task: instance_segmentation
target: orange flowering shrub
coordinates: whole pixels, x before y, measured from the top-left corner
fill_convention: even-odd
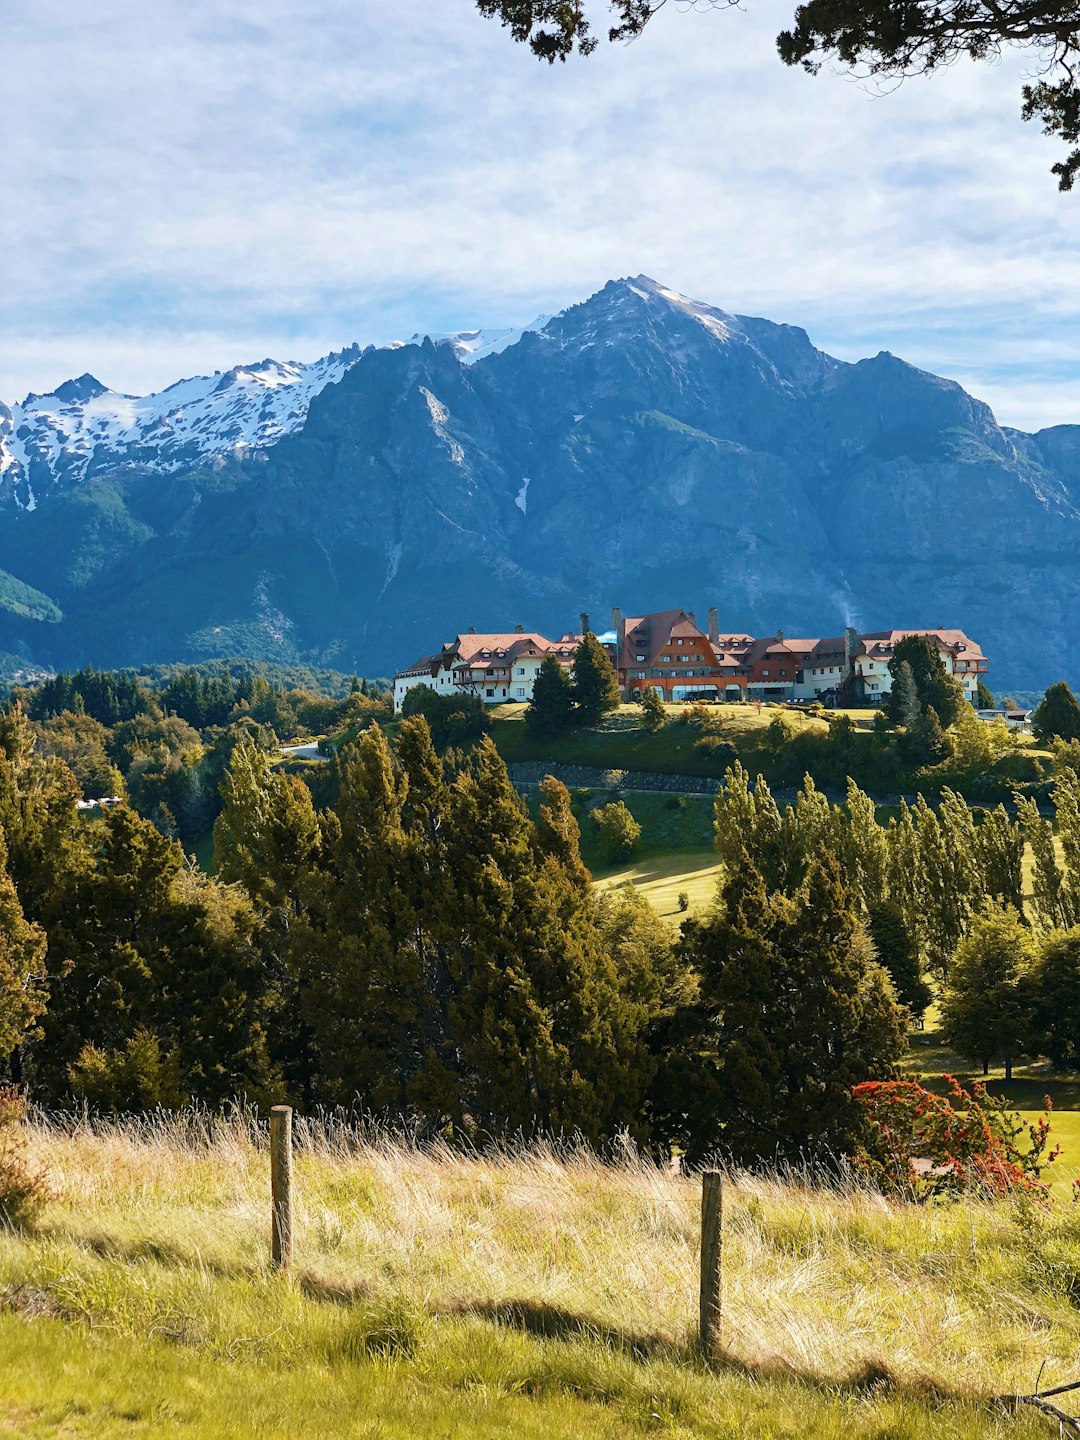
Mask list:
[[[1060,1146],[1050,1147],[1050,1096],[1044,1097],[1045,1113],[1033,1124],[1020,1119],[1005,1097],[991,1095],[980,1082],[967,1091],[954,1077],[946,1075],[950,1095],[941,1096],[912,1081],[871,1081],[855,1086],[852,1093],[864,1110],[864,1140],[851,1158],[855,1169],[884,1193],[919,1202],[950,1198],[972,1192],[997,1197],[1020,1193],[1045,1199],[1049,1192],[1041,1174],[1060,1154]]]

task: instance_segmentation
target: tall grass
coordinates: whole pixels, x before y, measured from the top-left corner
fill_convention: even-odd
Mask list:
[[[468,1155],[338,1123],[297,1122],[296,1268],[285,1278],[269,1269],[268,1159],[264,1134],[251,1115],[239,1109],[227,1120],[201,1115],[110,1121],[32,1119],[29,1150],[54,1195],[34,1234],[0,1234],[0,1356],[13,1346],[31,1368],[0,1367],[0,1401],[45,1417],[59,1403],[114,1409],[142,1366],[145,1433],[171,1433],[155,1420],[155,1385],[185,1393],[185,1423],[193,1434],[310,1434],[310,1405],[347,1405],[348,1376],[386,1436],[498,1433],[609,1434],[953,1436],[1046,1433],[1041,1417],[995,1418],[987,1398],[1080,1375],[1080,1220],[1068,1208],[1049,1214],[979,1201],[937,1209],[891,1204],[851,1180],[825,1189],[807,1177],[731,1176],[725,1191],[724,1358],[711,1374],[695,1356],[699,1182],[643,1160],[628,1147],[605,1162],[582,1150],[536,1145]]]

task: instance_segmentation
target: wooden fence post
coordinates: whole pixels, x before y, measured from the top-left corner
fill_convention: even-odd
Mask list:
[[[270,1122],[271,1181],[272,1201],[272,1264],[276,1269],[287,1270],[291,1262],[293,1218],[292,1199],[292,1107],[280,1105],[272,1107]]]
[[[722,1234],[723,1184],[721,1172],[707,1171],[702,1176],[700,1298],[700,1323],[699,1336],[701,1350],[706,1359],[716,1358],[720,1345],[722,1278]]]

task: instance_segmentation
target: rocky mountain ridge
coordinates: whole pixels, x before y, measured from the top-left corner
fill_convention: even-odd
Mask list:
[[[469,625],[565,630],[581,611],[718,605],[724,629],[833,635],[842,628],[953,624],[969,630],[991,657],[991,685],[1031,689],[1079,671],[1080,427],[1064,426],[1028,435],[999,426],[989,408],[959,387],[885,353],[851,365],[820,352],[800,328],[721,312],[641,276],[610,283],[586,301],[503,342],[456,336],[361,352],[309,391],[299,423],[284,424],[277,410],[230,450],[205,443],[193,459],[144,445],[110,465],[97,449],[78,479],[71,470],[34,511],[12,503],[0,528],[0,648],[52,664],[115,663],[242,654],[385,674]],[[89,384],[67,404],[93,406]]]

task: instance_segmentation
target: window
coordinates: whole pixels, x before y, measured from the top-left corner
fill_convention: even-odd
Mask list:
[[[779,671],[779,677],[786,677],[786,669],[782,668]]]
[[[519,685],[516,692],[519,697],[524,697],[526,692],[525,691],[525,687]]]
[[[524,676],[526,672],[525,667],[517,667],[517,672],[516,672],[518,676]]]
[[[679,647],[683,646],[684,642],[682,638],[678,638],[676,643]]]
[[[494,698],[495,694],[495,690],[492,688],[488,688],[485,693],[487,698]]]
[[[769,676],[770,672],[768,668],[764,668],[762,671],[762,675],[765,677]]]
[[[645,658],[644,654],[636,654],[635,658],[638,663],[644,662]]]

